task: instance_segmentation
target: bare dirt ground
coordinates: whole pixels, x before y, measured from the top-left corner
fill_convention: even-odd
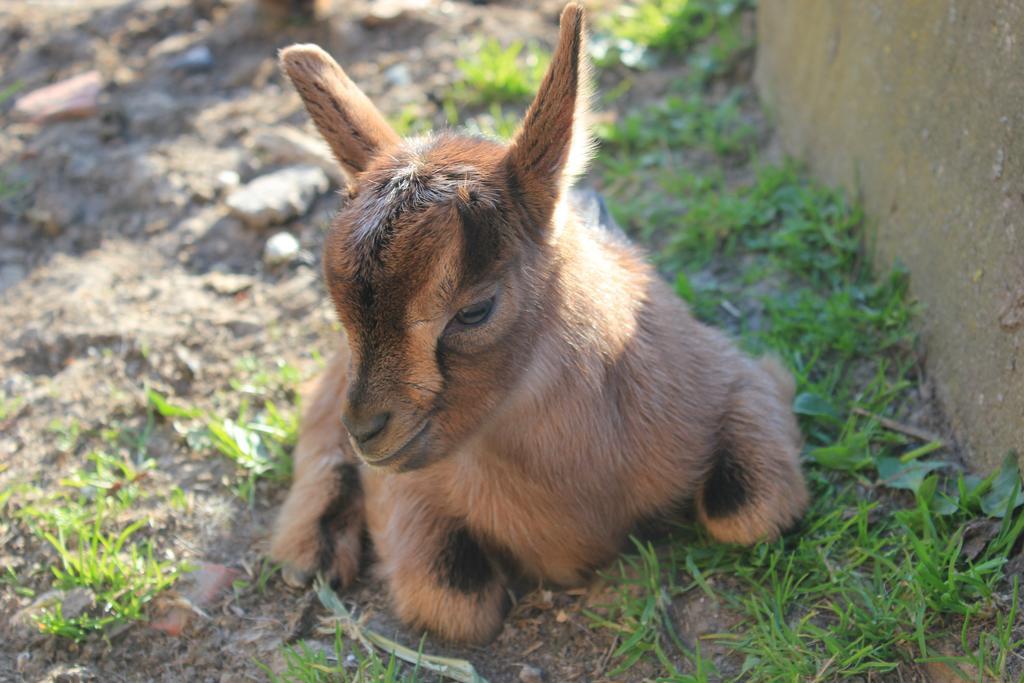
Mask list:
[[[29,482],[45,490],[82,464],[83,448],[61,446],[55,424],[75,426],[84,439],[110,427],[143,430],[146,420],[146,384],[200,407],[238,403],[229,381],[243,375],[240,358],[268,368],[283,360],[311,376],[332,342],[332,316],[319,285],[318,254],[324,227],[340,201],[336,192],[322,193],[307,214],[272,230],[252,229],[230,215],[223,202],[235,171],[242,182],[292,161],[285,152],[260,148],[259,136],[267,127],[312,130],[298,99],[276,69],[275,49],[296,42],[317,42],[329,50],[382,109],[392,116],[412,105],[423,119],[443,120],[439,97],[455,78],[454,60],[470,34],[553,42],[561,0],[491,4],[428,2],[395,18],[359,0],[344,2],[333,19],[317,23],[270,20],[249,0],[86,0],[4,4],[0,11],[0,72],[4,86],[20,82],[22,92],[97,68],[104,82],[97,114],[81,120],[42,125],[12,121],[6,101],[0,141],[1,166],[13,191],[0,208],[0,359],[3,396],[17,398],[17,408],[0,425],[0,486]],[[0,680],[84,680],[228,681],[266,678],[254,660],[281,667],[281,643],[309,635],[309,595],[289,588],[275,574],[264,590],[234,591],[175,638],[141,624],[78,644],[16,628],[12,617],[33,600],[0,586]],[[145,448],[156,461],[146,488],[165,492],[176,484],[188,494],[186,511],[171,510],[156,496],[142,503],[150,520],[145,534],[175,559],[225,564],[254,579],[260,569],[270,522],[286,486],[261,483],[251,506],[227,486],[235,467],[220,455],[189,450],[169,424],[158,423]],[[595,680],[608,669],[612,636],[590,630],[579,610],[595,595],[536,591],[520,602],[500,639],[485,651],[464,652],[490,680],[515,680],[525,663],[543,670],[549,680]],[[14,522],[0,525],[0,561],[44,591],[56,555]],[[384,629],[392,628],[378,584],[368,580],[344,597]],[[284,266],[268,267],[261,260],[266,239],[279,228],[296,235],[303,251]],[[191,47],[207,45],[213,65],[196,73],[177,67],[173,59]],[[693,618],[686,629],[722,628]],[[417,635],[399,633],[414,648]]]

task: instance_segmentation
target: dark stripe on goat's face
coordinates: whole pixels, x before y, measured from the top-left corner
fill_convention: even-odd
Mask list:
[[[459,280],[463,287],[478,284],[492,274],[493,266],[501,258],[500,217],[495,209],[482,210],[469,205],[459,205],[458,213],[461,225],[462,243],[461,273]]]

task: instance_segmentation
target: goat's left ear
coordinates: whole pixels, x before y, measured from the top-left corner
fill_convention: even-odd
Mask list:
[[[533,219],[547,222],[559,197],[585,169],[593,147],[587,124],[591,87],[589,66],[586,60],[584,13],[582,5],[571,3],[562,11],[558,44],[547,72],[518,132],[512,142],[505,162]]]

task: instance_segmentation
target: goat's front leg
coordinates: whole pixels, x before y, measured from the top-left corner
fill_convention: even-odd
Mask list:
[[[396,476],[367,473],[367,509],[370,533],[379,562],[377,569],[387,584],[395,613],[406,623],[416,628],[425,629],[451,642],[479,644],[490,642],[500,631],[511,602],[503,573],[495,559],[461,521],[441,514],[421,497],[400,484]]]
[[[365,507],[359,466],[350,446],[340,418],[342,401],[347,381],[348,352],[344,344],[331,360],[307,400],[300,427],[299,439],[293,454],[294,472],[292,487],[277,518],[271,542],[270,557],[284,564],[283,577],[291,584],[305,584],[317,571],[324,572],[335,586],[344,587],[350,584],[358,574],[365,523]]]

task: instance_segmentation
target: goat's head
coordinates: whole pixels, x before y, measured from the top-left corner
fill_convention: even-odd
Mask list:
[[[350,179],[350,200],[335,219],[324,245],[325,280],[351,349],[350,382],[342,418],[360,455],[370,464],[400,469],[418,468],[452,451],[482,426],[523,371],[545,311],[545,295],[556,259],[556,208],[573,178],[584,169],[589,143],[583,123],[588,96],[582,7],[571,4],[562,13],[559,43],[549,69],[517,135],[510,144],[448,133],[403,141],[330,56],[316,46],[298,45],[283,50],[281,61],[317,127]]]

